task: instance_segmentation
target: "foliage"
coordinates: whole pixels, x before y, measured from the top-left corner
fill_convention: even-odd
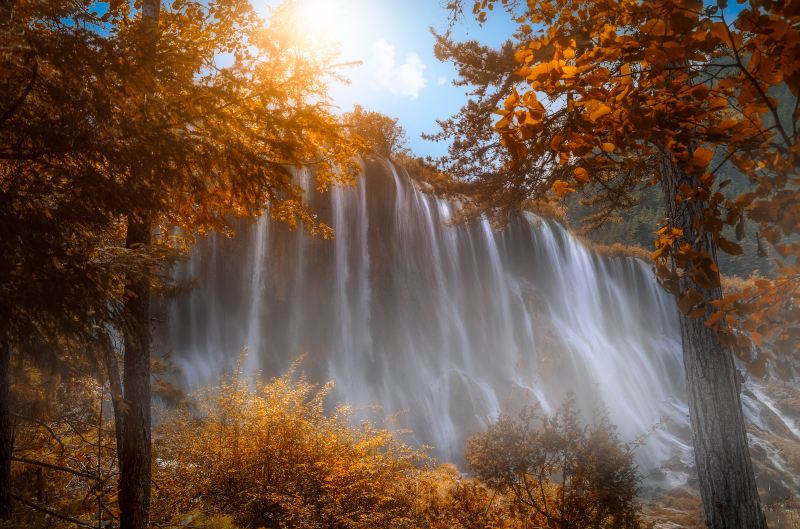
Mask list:
[[[369,146],[371,152],[388,158],[408,153],[406,132],[398,123],[397,118],[391,118],[377,112],[364,109],[359,105],[355,105],[353,110],[343,116],[344,125],[356,134],[365,139]]]
[[[14,367],[11,408],[14,420],[14,463],[12,475],[14,493],[19,503],[9,527],[51,528],[76,526],[75,521],[93,527],[110,525],[119,514],[115,506],[117,467],[113,421],[108,404],[108,391],[93,378],[59,369],[42,368],[20,361]]]
[[[638,509],[629,494],[636,494],[636,476],[628,447],[617,442],[613,428],[603,420],[590,428],[579,426],[570,401],[553,418],[526,413],[517,418],[503,417],[472,439],[467,453],[475,475],[467,478],[451,465],[438,466],[423,452],[403,444],[401,434],[356,421],[347,406],[326,412],[326,398],[333,385],[315,386],[297,373],[298,363],[281,377],[260,384],[241,377],[239,370],[182,401],[176,409],[160,409],[161,420],[154,434],[154,472],[153,525],[166,528],[242,529],[265,527],[385,527],[431,529],[522,529],[535,523],[554,528],[506,483],[520,478],[547,491],[550,512],[579,529],[578,510],[594,504],[615,510],[597,528],[631,515],[638,520]],[[108,391],[85,375],[68,376],[19,365],[14,388],[14,410],[17,415],[14,476],[15,490],[32,504],[16,509],[8,527],[55,528],[75,527],[75,521],[90,527],[117,527],[114,479],[118,473]],[[551,471],[569,467],[563,496],[558,494],[561,476],[534,473],[545,469],[530,467],[544,454]],[[556,515],[556,505],[565,509]]]
[[[305,224],[311,232],[330,236],[331,230],[316,219],[291,173],[292,165],[311,164],[319,188],[350,180],[358,169],[354,156],[363,146],[345,133],[327,103],[326,80],[335,76],[333,56],[304,49],[296,33],[291,3],[276,9],[268,24],[257,18],[248,2],[221,1],[204,4],[181,0],[163,8],[153,69],[144,67],[137,11],[125,2],[113,2],[105,12],[92,2],[15,2],[3,23],[0,68],[4,73],[0,86],[0,227],[4,248],[0,262],[1,289],[7,301],[0,310],[1,339],[34,352],[39,346],[73,338],[94,344],[107,323],[120,322],[122,283],[125,273],[144,274],[157,282],[162,273],[158,266],[176,249],[183,249],[192,236],[213,229],[230,233],[230,215],[258,215],[268,207],[272,215],[293,225]],[[125,216],[136,218],[154,213],[158,235],[152,247],[124,249]],[[216,62],[223,52],[234,57],[234,63],[221,68]]]
[[[763,374],[764,360],[775,350],[790,353],[798,337],[798,244],[795,237],[798,229],[798,129],[800,18],[795,3],[753,1],[731,20],[726,1],[707,7],[698,1],[621,1],[575,2],[563,0],[521,2],[474,2],[474,12],[484,18],[489,8],[502,4],[519,25],[512,42],[503,48],[513,55],[515,67],[503,69],[494,98],[500,119],[490,128],[502,137],[504,172],[520,169],[516,178],[483,178],[477,187],[479,200],[489,209],[517,205],[523,197],[566,196],[581,189],[591,193],[590,203],[602,205],[597,221],[635,203],[636,190],[659,181],[659,159],[667,158],[687,175],[675,199],[699,210],[697,232],[709,236],[720,250],[737,256],[743,247],[729,237],[726,226],[741,240],[746,221],[756,225],[761,238],[774,249],[776,277],[759,281],[754,289],[711,300],[678,280],[686,276],[701,289],[719,288],[717,263],[698,240],[688,240],[670,224],[659,230],[655,242],[658,275],[667,288],[679,295],[681,309],[719,331],[723,342],[736,347],[741,357],[748,360],[751,344],[763,349],[764,354],[752,369]],[[731,179],[721,179],[720,169],[728,162],[750,182],[748,189],[732,199],[721,192]],[[774,90],[785,90],[794,108],[782,119]],[[442,37],[447,56],[458,59],[460,49]],[[462,64],[462,76],[473,71]]]
[[[155,479],[157,483],[157,516],[172,517],[171,523],[179,522],[171,513],[189,512],[201,505],[204,512],[230,516],[239,527],[410,527],[409,499],[404,485],[415,472],[415,463],[425,460],[423,455],[401,443],[393,433],[363,423],[353,428],[347,408],[340,408],[328,416],[324,410],[324,401],[332,385],[317,388],[302,378],[296,379],[293,370],[280,378],[251,387],[237,372],[214,388],[196,396],[192,404],[176,412],[158,428],[158,463]]]
[[[467,450],[467,460],[479,479],[489,487],[512,497],[518,509],[532,526],[552,528],[638,528],[641,524],[640,507],[636,500],[639,478],[634,465],[632,447],[621,443],[614,429],[603,416],[592,426],[581,426],[574,405],[574,397],[569,397],[552,417],[541,417],[531,408],[523,409],[517,417],[503,415],[484,432],[470,439]]]
[[[317,189],[351,181],[359,168],[356,158],[364,142],[345,131],[328,103],[327,80],[337,77],[333,53],[308,48],[297,27],[293,1],[273,9],[269,21],[259,20],[249,2],[237,0],[202,2],[178,0],[162,8],[157,18],[142,13],[161,4],[58,0],[54,2],[7,2],[0,6],[0,102],[0,254],[0,289],[6,301],[0,309],[0,348],[33,358],[48,356],[93,371],[104,365],[110,379],[118,379],[110,329],[126,337],[148,335],[148,285],[166,279],[170,262],[197,236],[212,230],[231,233],[231,217],[268,213],[294,227],[302,224],[312,233],[328,237],[333,231],[317,219],[292,171],[298,165],[313,166]],[[139,347],[139,369],[126,369],[126,376],[144,372],[136,385],[127,379],[123,404],[120,384],[112,384],[116,414],[133,409],[128,418],[149,416],[149,408],[148,347]],[[149,441],[148,420],[128,430],[142,433],[141,442],[129,446],[143,451]],[[1,402],[3,445],[7,446],[7,403]],[[3,453],[1,484],[8,485],[7,456]],[[147,460],[146,451],[122,460]],[[230,65],[217,64],[223,54],[233,58]],[[124,308],[126,303],[140,307],[138,314]],[[0,512],[5,515],[7,504],[4,492]]]

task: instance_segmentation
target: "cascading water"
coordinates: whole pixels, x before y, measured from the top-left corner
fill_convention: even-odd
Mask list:
[[[451,204],[420,191],[409,177],[385,159],[368,162],[360,185],[311,197],[315,208],[335,230],[334,241],[318,240],[263,217],[256,224],[242,225],[234,239],[212,237],[200,244],[178,272],[182,279],[195,278],[199,286],[170,305],[166,339],[174,349],[188,388],[211,382],[235,361],[242,346],[248,347],[247,369],[268,376],[281,374],[302,352],[308,355],[303,368],[314,380],[336,382],[335,399],[363,410],[377,404],[388,416],[400,411],[399,424],[412,430],[413,440],[430,445],[442,460],[459,461],[466,438],[501,411],[537,401],[546,412],[557,406],[568,390],[573,390],[583,411],[603,405],[624,439],[634,439],[662,422],[638,454],[642,467],[651,468],[674,456],[690,461],[680,342],[673,301],[659,288],[648,265],[635,259],[602,257],[590,252],[558,224],[521,216],[499,233],[486,222],[450,226]]]

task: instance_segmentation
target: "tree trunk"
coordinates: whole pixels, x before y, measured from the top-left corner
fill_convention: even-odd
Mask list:
[[[739,376],[731,349],[720,344],[715,331],[705,326],[705,319],[713,311],[710,307],[705,317],[690,317],[680,312],[679,317],[682,337],[684,362],[695,458],[706,525],[713,529],[763,529],[767,527],[761,508],[747,441],[745,423],[741,405]],[[716,262],[717,247],[708,233],[699,238],[693,222],[702,216],[702,203],[676,200],[678,187],[683,183],[697,187],[690,177],[666,155],[661,162],[661,183],[664,194],[667,217],[670,226],[683,230],[682,242],[694,243],[694,249],[706,252]],[[680,293],[692,288],[703,293],[706,301],[721,299],[721,288],[709,290],[700,287],[687,277],[680,280]]]
[[[0,520],[9,519],[12,513],[11,480],[11,460],[13,448],[13,437],[10,404],[10,372],[11,356],[10,345],[0,338]],[[11,0],[0,0],[0,30],[7,31],[6,26],[10,23],[13,10],[13,4]]]
[[[10,383],[11,351],[9,345],[5,342],[0,341],[0,520],[10,518],[12,513],[11,480],[11,460],[13,448],[13,436],[10,405]]]
[[[122,443],[118,450],[120,471],[119,486],[120,529],[146,529],[149,524],[149,516],[151,481],[150,339],[149,319],[150,297],[149,277],[145,276],[130,278],[127,283],[125,309],[128,320],[124,333],[123,386],[125,408],[122,414]],[[140,222],[129,220],[126,244],[128,248],[151,244],[151,223],[148,219]]]
[[[149,522],[151,490],[151,404],[150,359],[150,284],[148,274],[127,278],[125,305],[127,324],[124,330],[124,349],[122,386],[124,406],[114,406],[122,411],[122,420],[117,422],[117,438],[122,441],[118,448],[118,455],[120,472],[118,501],[120,510],[120,529],[147,529]],[[154,72],[158,35],[158,22],[160,11],[160,0],[143,0],[141,20],[142,47],[141,54],[144,70],[148,75]],[[138,218],[128,215],[126,247],[133,248],[150,245],[151,241],[152,218],[150,213],[145,213]],[[131,170],[152,171],[148,164]],[[150,178],[150,174],[142,174],[143,178]]]

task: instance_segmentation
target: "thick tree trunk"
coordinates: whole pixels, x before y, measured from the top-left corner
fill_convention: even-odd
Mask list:
[[[766,529],[766,523],[761,508],[747,441],[745,423],[741,405],[739,377],[730,348],[721,345],[715,332],[704,325],[705,317],[695,318],[681,313],[679,317],[682,337],[684,362],[695,458],[706,524],[711,529]],[[676,200],[678,187],[683,183],[697,187],[684,172],[665,155],[661,165],[661,180],[668,222],[683,231],[683,239],[690,243],[696,241],[695,249],[706,252],[716,261],[717,248],[709,234],[703,235],[698,240],[694,222],[702,216],[702,204]],[[682,293],[691,287],[703,293],[706,300],[719,299],[722,295],[720,288],[705,291],[688,278],[683,278],[680,285]]]
[[[10,405],[10,385],[11,351],[7,343],[0,341],[0,520],[10,518],[12,513],[11,480],[11,461],[13,446],[13,436]]]
[[[125,307],[128,323],[124,331],[124,349],[122,386],[124,406],[116,406],[118,413],[122,410],[122,421],[117,421],[118,454],[120,471],[118,500],[120,511],[120,529],[147,529],[149,522],[151,490],[151,398],[150,365],[150,278],[145,276],[128,278]],[[158,22],[160,11],[160,0],[144,0],[142,4],[142,55],[144,70],[151,74],[154,70],[158,37]],[[128,217],[126,247],[133,248],[150,245],[151,241],[152,220],[149,213],[138,218]],[[138,168],[146,172],[152,170],[149,166]],[[149,178],[150,174],[142,174],[143,178]]]
[[[124,331],[123,387],[125,408],[122,414],[122,443],[118,450],[120,470],[119,491],[120,529],[147,529],[149,522],[151,479],[150,339],[149,319],[150,299],[149,277],[129,278],[127,285],[128,292],[125,301],[125,309],[129,322]],[[129,220],[126,244],[128,248],[151,244],[151,223],[148,219],[140,222]]]

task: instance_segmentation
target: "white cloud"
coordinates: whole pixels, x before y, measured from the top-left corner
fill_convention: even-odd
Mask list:
[[[379,87],[387,90],[392,94],[404,96],[414,99],[418,97],[420,90],[426,86],[427,82],[423,75],[426,66],[416,53],[408,53],[405,58],[405,63],[397,64],[395,46],[380,38],[373,45],[373,58],[376,67],[374,77]]]
[[[441,86],[445,85],[447,83],[447,79],[444,77],[439,77],[437,80],[438,85]]]

